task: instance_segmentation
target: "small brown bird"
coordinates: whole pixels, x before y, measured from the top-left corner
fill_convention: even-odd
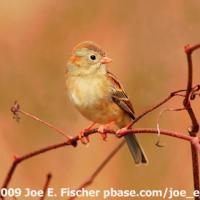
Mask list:
[[[103,133],[108,124],[113,123],[119,128],[126,127],[131,121],[135,119],[134,111],[131,103],[127,95],[118,80],[113,74],[108,71],[107,66],[108,63],[112,62],[112,60],[105,56],[105,52],[93,42],[86,41],[79,44],[74,48],[71,56],[68,61],[67,65],[66,76],[66,84],[68,92],[69,97],[71,101],[83,116],[93,122],[91,126],[87,128],[87,130],[91,128],[96,123],[102,124],[101,125],[98,130]],[[129,147],[131,153],[134,159],[136,164],[147,163],[147,159],[142,149],[137,140],[136,136],[132,134],[124,136],[124,137]]]

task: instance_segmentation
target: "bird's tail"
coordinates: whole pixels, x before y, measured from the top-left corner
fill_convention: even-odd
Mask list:
[[[129,149],[136,164],[147,164],[148,162],[148,160],[144,152],[137,139],[135,135],[131,134],[127,134],[129,135],[125,135],[124,137],[128,145]]]

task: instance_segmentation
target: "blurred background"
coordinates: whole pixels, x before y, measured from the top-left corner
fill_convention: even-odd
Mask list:
[[[10,108],[15,100],[19,102],[22,109],[31,113],[49,122],[66,131],[67,134],[74,135],[78,134],[80,130],[87,126],[89,122],[81,116],[70,103],[66,95],[64,74],[67,60],[74,45],[82,41],[91,40],[99,44],[114,61],[108,68],[121,80],[134,106],[135,111],[139,114],[165,97],[172,91],[186,88],[187,72],[187,64],[184,49],[185,44],[195,44],[200,42],[200,11],[200,1],[196,0],[143,1],[135,0],[118,1],[64,0],[57,1],[49,0],[15,0],[11,1],[1,0],[0,5],[0,88],[1,95],[0,106],[0,180],[2,184],[14,154],[22,155],[45,146],[64,141],[63,137],[37,122],[22,116],[19,123],[13,120]],[[112,187],[119,189],[162,189],[166,187],[171,187],[177,189],[184,189],[191,193],[193,188],[191,165],[190,145],[186,142],[172,138],[162,136],[161,141],[167,145],[163,148],[156,147],[157,136],[144,134],[138,136],[149,159],[149,166],[135,167],[129,153],[128,148],[124,146],[120,151],[110,162],[96,179],[90,188],[103,190]],[[19,187],[42,188],[46,173],[50,172],[54,175],[50,186],[57,190],[61,187],[76,188],[96,167],[120,141],[113,136],[109,136],[107,142],[103,142],[99,135],[91,136],[91,141],[88,146],[80,145],[76,148],[70,147],[58,149],[33,158],[22,163],[17,169],[10,184],[13,187]],[[160,119],[160,127],[165,129],[181,131],[186,134],[190,121],[186,112],[167,112]],[[146,117],[135,125],[138,127],[156,127],[156,123],[159,112],[165,108],[182,108],[182,98],[177,97],[161,108]],[[200,82],[200,52],[195,52],[194,57],[195,75],[195,83]],[[193,103],[198,118],[200,119],[199,98]]]

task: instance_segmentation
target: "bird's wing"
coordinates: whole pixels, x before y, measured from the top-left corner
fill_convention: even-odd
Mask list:
[[[117,79],[112,73],[108,72],[107,71],[107,76],[109,80],[112,84],[112,96],[111,96],[114,103],[115,103],[124,111],[133,119],[135,119],[135,115],[134,112],[133,107],[128,97],[124,91],[123,87],[122,86]]]

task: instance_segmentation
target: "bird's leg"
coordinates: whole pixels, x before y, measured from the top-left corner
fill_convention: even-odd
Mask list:
[[[104,141],[106,141],[107,137],[106,129],[107,130],[108,129],[113,125],[114,121],[109,122],[108,124],[102,125],[98,128],[98,134],[99,132],[101,136]]]
[[[126,126],[116,131],[116,135],[119,135],[123,133],[123,132],[129,130],[127,129],[131,129],[129,127],[132,122],[131,120]]]
[[[89,143],[89,136],[85,136],[85,133],[87,131],[91,130],[91,128],[97,123],[93,122],[91,123],[93,124],[91,124],[87,127],[85,129],[81,130],[79,134],[79,138],[81,142],[81,143],[85,144]],[[86,138],[86,142],[84,139],[84,136]]]

